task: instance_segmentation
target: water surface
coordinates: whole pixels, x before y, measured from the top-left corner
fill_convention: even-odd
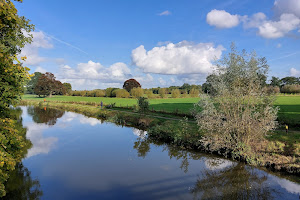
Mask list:
[[[23,125],[27,127],[27,136],[33,144],[32,148],[28,150],[27,156],[12,174],[7,186],[7,199],[24,199],[29,198],[56,199],[298,199],[300,194],[299,177],[281,177],[253,167],[207,154],[185,150],[172,146],[149,140],[146,132],[134,128],[117,126],[117,125],[74,113],[45,108],[31,107],[22,107],[23,113]]]

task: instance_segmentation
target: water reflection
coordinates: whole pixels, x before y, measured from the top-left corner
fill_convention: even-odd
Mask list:
[[[25,167],[24,167],[22,163],[20,163],[16,166],[15,170],[10,173],[10,177],[6,183],[5,185],[6,191],[6,196],[2,197],[3,200],[23,200],[21,199],[35,200],[40,199],[40,198],[43,194],[42,189],[41,191],[40,183],[38,179],[32,179],[30,171]]]
[[[31,107],[27,107],[27,112],[32,118],[35,123],[42,123],[52,126],[56,124],[58,118],[60,118],[63,116],[65,112],[61,110],[51,109],[50,109],[46,107],[43,108],[39,107],[35,107],[29,106]]]
[[[48,129],[47,125],[41,124],[31,123],[27,125],[28,127],[28,129],[26,137],[31,140],[32,145],[33,145],[31,149],[29,149],[26,157],[28,158],[39,154],[47,154],[54,148],[55,144],[58,140],[58,138],[54,137],[46,137],[43,135],[43,131]]]

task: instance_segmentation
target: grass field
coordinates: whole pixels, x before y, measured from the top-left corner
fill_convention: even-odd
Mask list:
[[[176,98],[178,99],[171,98],[167,98],[165,99],[150,99],[149,104],[150,102],[150,108],[151,110],[153,106],[153,110],[160,111],[174,112],[177,108],[179,112],[185,113],[189,113],[192,108],[193,108],[193,104],[198,102],[199,98]],[[100,103],[101,101],[105,104],[107,105],[109,104],[116,103],[116,106],[132,106],[137,104],[137,100],[136,99],[128,98],[118,98],[96,97],[90,97],[70,96],[54,96],[51,98],[46,98],[46,101],[65,101],[72,102],[70,101],[79,102],[96,102]],[[44,98],[39,98],[35,96],[37,95],[24,95],[21,99],[28,100],[43,101]]]
[[[280,110],[278,115],[280,121],[293,125],[300,125],[300,96],[295,96],[289,95],[291,96],[278,96],[275,105],[279,106]],[[190,111],[193,107],[194,103],[198,102],[199,98],[176,98],[178,99],[170,98],[165,99],[150,99],[150,109],[154,108],[153,109],[157,111],[161,111],[174,112],[177,108],[179,112],[186,113],[190,113]],[[101,101],[106,104],[116,103],[116,106],[132,106],[137,103],[137,99],[125,98],[118,98],[96,97],[90,97],[68,96],[54,96],[51,98],[46,98],[47,101],[67,101],[72,102],[70,101],[79,102],[96,102],[100,103]],[[22,99],[27,100],[43,101],[43,98],[39,98],[34,95],[24,95]]]

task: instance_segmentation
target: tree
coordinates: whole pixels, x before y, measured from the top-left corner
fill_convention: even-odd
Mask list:
[[[108,97],[116,97],[116,94],[113,92],[116,90],[118,90],[118,88],[107,88],[105,91],[105,96]]]
[[[125,89],[129,92],[132,90],[130,89],[137,88],[141,88],[141,86],[139,82],[138,82],[134,79],[128,79],[130,80],[126,80],[123,85],[123,89]]]
[[[28,81],[28,82],[25,87],[26,87],[26,93],[30,94],[34,94],[34,89],[38,81],[38,80],[42,74],[43,73],[38,72],[34,72],[36,73],[32,74],[30,81]]]
[[[7,108],[12,104],[16,104],[21,97],[21,95],[24,91],[24,85],[26,80],[29,80],[29,68],[23,67],[21,62],[17,58],[17,54],[21,52],[21,48],[23,48],[27,42],[31,42],[32,36],[24,33],[25,32],[29,32],[33,30],[33,25],[30,25],[28,20],[24,17],[18,15],[17,10],[14,5],[10,0],[2,0],[0,8],[0,17],[1,21],[0,26],[0,88],[0,112]]]
[[[271,86],[276,87],[276,86],[279,87],[281,86],[282,82],[278,77],[275,77],[273,75],[270,83]]]
[[[64,89],[63,85],[60,81],[56,80],[54,74],[50,73],[51,72],[47,72],[41,76],[38,81],[35,88],[34,89],[35,94],[36,94],[40,96],[47,96],[52,97],[53,94],[62,94],[64,93]]]
[[[214,74],[212,74],[206,77],[206,84],[205,82],[202,86],[202,91],[207,94],[213,94],[211,95],[215,94],[215,91],[212,85],[212,83],[216,77],[216,75]]]
[[[144,94],[144,92],[142,88],[132,88],[130,92],[133,97],[138,98],[143,96]]]
[[[160,88],[158,92],[161,98],[165,98],[166,96],[166,88]]]
[[[244,50],[242,53],[238,52],[232,44],[231,52],[220,61],[217,65],[217,69],[214,77],[211,83],[216,92],[215,96],[202,94],[198,106],[202,109],[196,116],[198,124],[205,132],[204,136],[201,140],[205,146],[206,143],[208,149],[213,151],[222,149],[231,153],[235,157],[242,157],[250,162],[252,154],[251,150],[259,141],[263,140],[266,133],[276,127],[276,123],[278,108],[274,107],[273,104],[275,99],[273,95],[267,92],[261,83],[260,74],[267,75],[268,69],[266,58],[257,58],[256,53],[247,54]]]
[[[123,89],[118,89],[120,90],[116,90],[116,97],[119,98],[127,98],[131,95],[130,94],[127,90]]]
[[[300,84],[300,82],[298,78],[291,76],[289,77],[285,77],[281,79],[282,85],[291,85]]]
[[[199,90],[197,89],[191,89],[190,94],[191,97],[199,97]]]
[[[138,106],[139,112],[144,113],[149,110],[149,100],[148,102],[147,98],[143,97],[139,97],[138,100]]]
[[[69,94],[72,92],[72,87],[70,83],[63,83],[64,89],[65,87],[65,91],[68,95]]]
[[[179,98],[181,93],[180,93],[179,89],[176,89],[172,90],[172,94],[171,92],[172,98]]]

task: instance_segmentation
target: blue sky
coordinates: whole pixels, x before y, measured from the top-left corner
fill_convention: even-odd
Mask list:
[[[129,78],[136,78],[144,88],[161,86],[181,85],[185,82],[193,84],[201,84],[205,82],[205,78],[212,70],[214,66],[213,61],[228,53],[231,42],[235,42],[238,49],[255,50],[259,56],[266,57],[270,66],[269,76],[300,76],[300,0],[262,0],[258,1],[242,0],[199,0],[195,1],[155,0],[102,1],[98,0],[81,1],[77,0],[70,1],[53,0],[49,1],[25,0],[23,3],[15,3],[20,15],[25,15],[36,27],[33,43],[24,48],[21,55],[25,55],[29,58],[25,64],[31,68],[31,72],[39,71],[44,72],[48,71],[54,73],[59,80],[72,83],[73,89],[90,89],[111,87],[121,87],[123,82]]]

